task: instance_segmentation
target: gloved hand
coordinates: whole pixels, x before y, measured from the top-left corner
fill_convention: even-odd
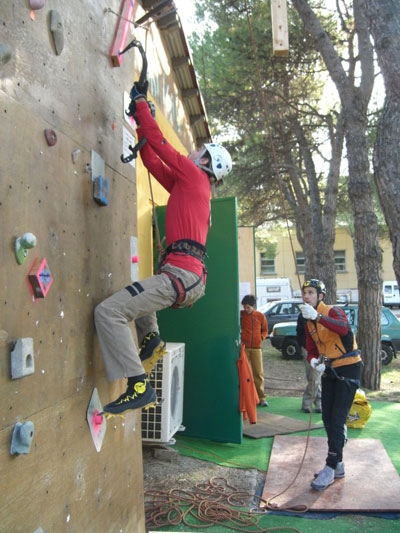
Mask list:
[[[131,100],[129,106],[129,110],[125,111],[127,115],[134,118],[137,127],[140,125],[136,115],[136,102],[135,100]],[[154,119],[155,119],[156,115],[156,108],[154,104],[152,102],[148,101],[147,103],[151,114]]]
[[[130,117],[133,117],[135,121],[137,126],[139,125],[135,114],[136,112],[136,102],[133,100],[131,100],[129,106],[129,110],[124,112]]]
[[[301,312],[304,318],[308,320],[314,320],[318,317],[318,313],[314,307],[307,303],[299,305]]]
[[[138,83],[140,82],[135,82],[131,90],[130,95],[131,100],[135,100],[139,98],[143,98],[147,100],[148,81],[147,80],[142,84]]]
[[[316,358],[312,358],[310,362],[311,367],[313,368],[316,373],[322,374],[325,370],[325,364],[319,361],[320,360]]]

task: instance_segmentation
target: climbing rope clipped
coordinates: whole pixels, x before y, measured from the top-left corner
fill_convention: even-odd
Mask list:
[[[145,507],[146,529],[153,529],[184,524],[192,529],[204,529],[216,525],[226,528],[230,531],[236,531],[248,533],[267,533],[273,531],[292,531],[300,533],[297,529],[286,527],[275,527],[266,529],[259,525],[260,516],[252,512],[248,508],[249,501],[265,501],[247,492],[240,491],[228,483],[225,478],[215,477],[206,482],[198,483],[190,490],[175,489],[165,490],[152,489],[145,491]]]

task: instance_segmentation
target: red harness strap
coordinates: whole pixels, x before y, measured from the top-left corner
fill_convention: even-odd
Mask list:
[[[166,274],[170,279],[172,285],[176,293],[177,297],[174,303],[171,307],[174,308],[180,308],[185,307],[183,304],[187,293],[198,285],[201,281],[206,282],[206,271],[204,270],[203,276],[199,277],[197,281],[186,289],[181,279],[170,272],[166,270],[163,270],[162,273]]]
[[[182,304],[185,299],[186,295],[186,290],[183,283],[181,279],[170,272],[165,270],[161,272],[167,275],[170,279],[172,285],[176,293],[177,297],[174,303],[171,307],[174,308],[179,308],[183,307]]]

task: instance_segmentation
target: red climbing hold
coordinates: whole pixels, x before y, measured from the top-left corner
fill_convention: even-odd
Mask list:
[[[44,133],[45,133],[46,143],[47,141],[48,146],[54,146],[57,142],[57,137],[55,131],[51,129],[47,128]]]

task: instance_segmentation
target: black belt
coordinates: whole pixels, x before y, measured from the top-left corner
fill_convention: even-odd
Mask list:
[[[207,254],[206,248],[201,244],[195,241],[188,239],[182,239],[173,242],[167,247],[162,257],[161,264],[164,262],[168,254],[173,253],[180,253],[192,256],[204,263],[204,260]]]
[[[354,350],[354,351],[344,354],[341,356],[337,358],[328,358],[324,356],[322,356],[323,361],[326,365],[330,365],[334,362],[345,358],[353,357],[357,356],[361,354],[361,351],[359,350]]]

